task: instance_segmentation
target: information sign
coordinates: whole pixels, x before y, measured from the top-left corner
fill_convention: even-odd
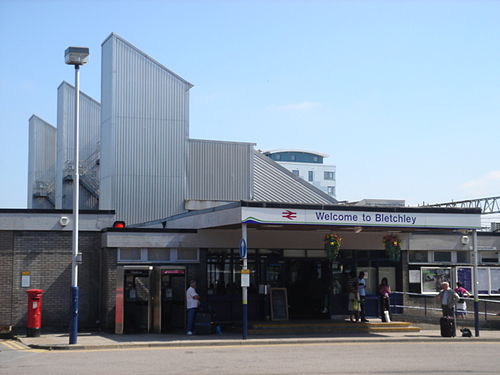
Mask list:
[[[250,287],[250,270],[248,269],[242,269],[241,272],[241,287]]]
[[[243,237],[240,241],[240,257],[242,258],[246,258],[247,254],[247,244],[244,238]]]

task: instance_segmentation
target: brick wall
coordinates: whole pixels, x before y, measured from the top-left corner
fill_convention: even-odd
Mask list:
[[[72,232],[51,232],[18,231],[14,232],[0,232],[1,236],[12,236],[11,271],[10,277],[4,279],[13,282],[10,286],[12,303],[9,307],[11,313],[10,324],[16,327],[17,332],[25,328],[26,322],[27,299],[26,290],[33,288],[44,290],[42,306],[42,330],[59,329],[67,329],[69,321],[71,274]],[[100,271],[99,267],[100,233],[94,232],[80,232],[79,239],[79,249],[83,256],[83,263],[79,268],[78,283],[80,287],[79,320],[80,329],[95,327],[98,318]],[[31,284],[29,288],[21,288],[21,272],[30,272]],[[0,276],[5,268],[9,268],[1,261]],[[3,258],[8,258],[6,250],[0,250]],[[2,303],[4,298],[2,292]]]
[[[0,326],[8,326],[12,324],[12,299],[13,267],[13,232],[0,232],[0,278],[1,282],[0,284],[1,288],[0,297]]]
[[[102,300],[101,321],[102,327],[106,330],[114,332],[115,312],[115,292],[116,286],[117,264],[117,250],[114,248],[107,248],[102,250],[101,256],[102,268]]]

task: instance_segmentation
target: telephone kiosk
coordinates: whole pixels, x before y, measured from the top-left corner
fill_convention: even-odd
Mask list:
[[[120,334],[157,332],[155,333],[167,333],[183,331],[185,327],[185,317],[186,269],[181,266],[154,266],[124,265],[117,268],[117,281],[115,293],[115,333]]]
[[[150,324],[150,289],[151,279],[149,270],[126,270],[124,277],[125,281],[124,290],[124,329],[125,333],[145,333],[149,332]]]
[[[155,332],[170,333],[174,331],[182,331],[185,326],[185,300],[186,286],[185,269],[181,268],[171,268],[161,267],[155,271],[158,281],[158,294],[155,300]]]

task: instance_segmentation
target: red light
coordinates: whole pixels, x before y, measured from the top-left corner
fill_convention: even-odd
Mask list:
[[[122,229],[126,227],[126,225],[124,221],[115,221],[113,225],[113,228],[118,228]]]

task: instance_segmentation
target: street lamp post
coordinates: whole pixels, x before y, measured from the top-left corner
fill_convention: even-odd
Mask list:
[[[74,65],[75,69],[75,117],[74,140],[74,164],[73,193],[73,225],[72,248],[72,266],[71,289],[70,323],[69,340],[69,344],[76,344],[78,333],[78,316],[79,298],[78,275],[78,265],[81,260],[81,255],[78,250],[79,213],[79,103],[79,70],[80,66],[88,63],[89,49],[85,47],[68,47],[65,52],[65,64]]]

